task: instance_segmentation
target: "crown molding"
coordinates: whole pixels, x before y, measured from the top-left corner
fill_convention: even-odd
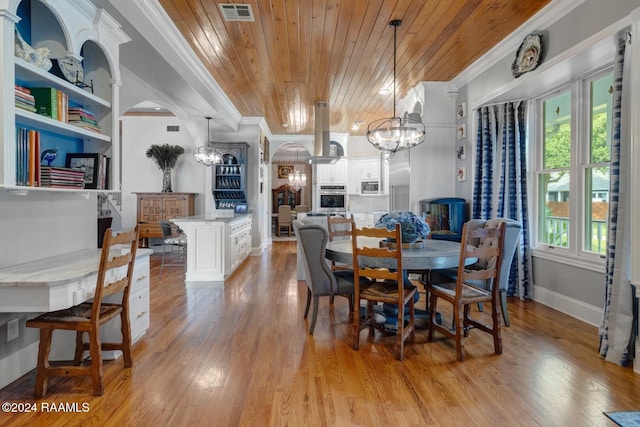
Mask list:
[[[487,70],[497,62],[510,55],[513,55],[520,45],[524,37],[532,32],[544,30],[563,17],[580,5],[586,0],[555,0],[550,3],[508,36],[496,45],[457,76],[450,81],[455,88],[460,88],[468,84]]]

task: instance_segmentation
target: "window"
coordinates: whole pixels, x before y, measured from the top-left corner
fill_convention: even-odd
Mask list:
[[[609,194],[609,170],[611,139],[613,74],[609,71],[595,76],[574,82],[569,86],[539,101],[540,133],[536,169],[538,202],[537,247],[559,249],[573,255],[597,257],[606,253],[606,240]]]

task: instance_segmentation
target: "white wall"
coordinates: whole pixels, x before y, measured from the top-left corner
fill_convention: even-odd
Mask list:
[[[196,162],[192,157],[193,145],[193,138],[184,128],[178,118],[169,116],[125,116],[121,118],[122,126],[122,200],[123,216],[122,221],[123,229],[136,227],[137,201],[135,192],[160,192],[162,188],[162,171],[158,168],[153,159],[146,156],[147,149],[153,144],[166,144],[182,146],[186,152],[179,157],[177,164],[172,173],[172,186],[173,192],[191,192],[200,194],[195,198],[195,214],[204,214],[207,199],[204,195],[206,185],[205,181],[210,175],[210,169]],[[180,126],[180,132],[167,132],[167,126]],[[202,126],[206,131],[206,120],[202,119]]]

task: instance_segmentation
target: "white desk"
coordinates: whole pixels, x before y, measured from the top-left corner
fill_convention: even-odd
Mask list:
[[[94,294],[100,258],[101,249],[86,249],[0,269],[0,313],[38,313],[68,308],[92,298]],[[149,308],[150,265],[148,259],[153,250],[138,248],[135,262],[130,297],[130,314],[132,342],[138,339],[148,330],[150,317]],[[57,331],[49,360],[67,360],[73,357],[75,342],[75,333],[68,331]],[[101,327],[101,334],[107,342],[115,335],[115,340],[120,339],[120,327],[119,318]],[[120,352],[103,352],[104,359],[117,357]]]

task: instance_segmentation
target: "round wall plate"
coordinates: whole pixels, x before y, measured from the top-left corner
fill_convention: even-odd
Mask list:
[[[539,64],[542,58],[542,36],[539,34],[529,34],[524,39],[518,50],[515,60],[512,65],[512,72],[514,77],[516,78],[527,72],[534,70]]]

